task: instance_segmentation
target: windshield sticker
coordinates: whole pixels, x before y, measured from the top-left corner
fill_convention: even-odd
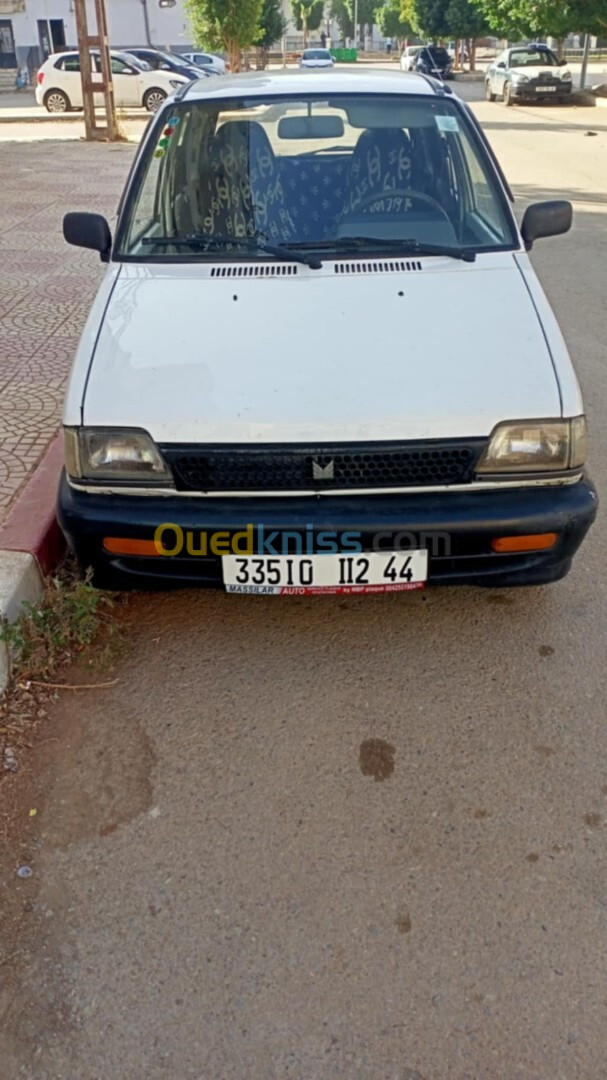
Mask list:
[[[442,132],[459,132],[459,126],[456,117],[448,115],[438,115],[435,117],[438,130]]]

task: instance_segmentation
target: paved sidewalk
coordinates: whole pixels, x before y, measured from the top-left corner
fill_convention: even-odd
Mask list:
[[[0,203],[0,521],[52,438],[60,422],[63,396],[72,358],[103,268],[95,253],[70,247],[62,239],[62,219],[65,211],[78,209],[104,212],[113,226],[116,206],[135,148],[132,144],[94,144],[46,141],[2,144],[2,199]]]

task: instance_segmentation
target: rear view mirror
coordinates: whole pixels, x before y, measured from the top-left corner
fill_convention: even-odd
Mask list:
[[[77,212],[72,212],[65,215],[63,222],[63,233],[65,241],[72,245],[91,249],[99,252],[101,261],[105,262],[109,261],[112,239],[109,225],[103,216],[95,213]]]
[[[570,202],[563,200],[555,200],[530,205],[525,212],[521,227],[521,233],[527,250],[530,250],[535,240],[544,237],[559,235],[567,232],[571,228],[572,220],[572,206]]]
[[[506,69],[506,63],[502,61],[501,61],[496,64],[498,69]]]
[[[344,125],[341,116],[321,115],[317,116],[307,115],[303,116],[285,117],[280,119],[277,130],[279,139],[311,139],[338,138],[344,136]]]

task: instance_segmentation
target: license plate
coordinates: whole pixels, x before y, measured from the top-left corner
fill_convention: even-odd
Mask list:
[[[428,564],[428,550],[415,550],[406,552],[373,552],[369,553],[278,556],[226,556],[222,558],[223,580],[227,592],[272,595],[292,595],[356,593],[369,594],[410,590],[424,587],[427,578]]]
[[[539,93],[556,92],[557,88],[554,86],[537,86],[535,91]]]

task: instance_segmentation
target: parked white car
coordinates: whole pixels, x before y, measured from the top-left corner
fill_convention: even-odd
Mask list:
[[[400,66],[402,71],[411,71],[415,70],[416,59],[424,46],[420,45],[416,45],[414,46],[407,46],[402,52],[400,60]]]
[[[214,54],[197,51],[181,54],[188,62],[208,69],[212,69],[218,74],[226,74],[230,67],[224,59]]]
[[[144,135],[121,202],[115,234],[100,214],[70,213],[63,223],[67,242],[98,251],[107,269],[75,357],[65,404],[65,468],[59,495],[59,519],[83,569],[92,567],[95,584],[116,587],[155,584],[214,585],[235,593],[380,592],[459,583],[497,586],[543,584],[564,576],[597,511],[596,493],[585,471],[586,425],[580,391],[560,330],[527,255],[535,240],[569,230],[572,204],[557,200],[528,206],[518,229],[508,187],[483,132],[466,103],[422,75],[335,72],[267,72],[190,84],[189,91],[164,105]]]
[[[329,49],[323,48],[310,48],[304,50],[300,59],[300,68],[332,68],[334,65],[334,59]]]
[[[176,73],[146,68],[130,54],[111,51],[111,62],[115,104],[119,107],[142,107],[154,113],[168,96],[190,80]],[[42,105],[51,113],[63,113],[72,109],[82,108],[83,100],[79,53],[75,51],[50,55],[38,71],[35,93],[37,104]],[[92,52],[93,82],[101,82],[101,67],[99,54]],[[95,103],[102,106],[104,96],[95,94]]]

